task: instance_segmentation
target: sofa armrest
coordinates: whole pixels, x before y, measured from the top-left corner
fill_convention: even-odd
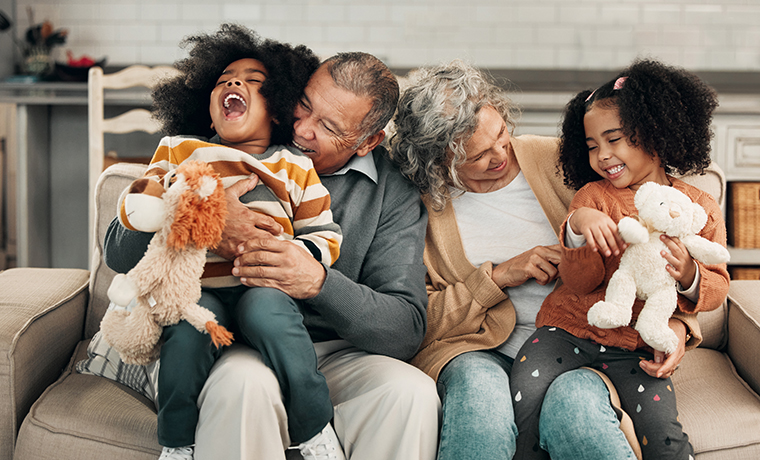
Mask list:
[[[82,339],[85,314],[88,299],[89,271],[77,269],[15,268],[0,273],[0,458],[12,458],[17,430],[32,404],[51,383],[55,381],[69,361],[77,343]]]
[[[732,280],[728,296],[729,306],[727,327],[728,333],[727,352],[739,374],[752,388],[756,393],[760,394],[760,356],[757,352],[757,347],[760,342],[760,280]]]

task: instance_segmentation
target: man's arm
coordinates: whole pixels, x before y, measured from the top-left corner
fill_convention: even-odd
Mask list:
[[[399,196],[397,200],[384,206],[382,217],[355,279],[349,274],[341,272],[341,258],[332,268],[328,268],[323,288],[316,297],[306,303],[317,310],[338,335],[365,351],[382,354],[406,360],[415,354],[425,335],[427,296],[425,281],[426,268],[423,262],[427,214],[416,190],[410,190],[408,194]],[[349,228],[343,227],[345,237],[350,239],[350,232],[362,232],[360,227]],[[345,239],[342,258],[353,251]]]
[[[110,223],[105,236],[104,245],[104,260],[107,266],[118,273],[126,273],[134,267],[143,256],[154,233],[149,233],[129,230],[120,223],[117,216]]]

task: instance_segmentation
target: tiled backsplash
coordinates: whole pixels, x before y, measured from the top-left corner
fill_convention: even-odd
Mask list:
[[[260,0],[256,1],[198,0],[15,0],[18,31],[28,26],[27,7],[33,7],[36,20],[50,19],[56,27],[69,28],[70,34],[66,47],[78,55],[86,53],[96,58],[107,56],[109,65],[170,63],[184,55],[178,45],[183,36],[200,31],[214,31],[221,22],[239,22],[258,31],[262,36],[292,43],[305,43],[323,57],[344,50],[360,50],[370,52],[385,60],[391,67],[404,68],[461,58],[479,66],[493,68],[558,69],[608,69],[624,66],[637,56],[650,56],[693,69],[712,70],[760,70],[760,0],[497,0]]]

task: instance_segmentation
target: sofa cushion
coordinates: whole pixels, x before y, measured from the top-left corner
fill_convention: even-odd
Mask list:
[[[70,364],[61,377],[45,391],[32,407],[20,430],[14,460],[31,460],[79,458],[86,452],[86,458],[142,460],[156,460],[162,451],[157,441],[157,416],[153,404],[144,397],[124,386],[97,376],[80,374],[73,371],[74,363],[86,357],[86,342],[81,342]]]
[[[672,377],[678,403],[679,417],[685,431],[688,435],[699,460],[730,458],[760,458],[760,398],[748,389],[746,384],[737,374],[727,355],[714,350],[699,348],[687,352],[678,370]]]
[[[87,347],[87,358],[77,362],[75,368],[77,372],[106,378],[115,381],[132,389],[153,402],[156,402],[159,360],[146,366],[125,364],[121,359],[118,352],[104,340],[100,331],[92,339]]]
[[[91,338],[99,329],[100,322],[109,305],[109,301],[106,293],[115,274],[103,261],[103,244],[107,228],[116,215],[118,199],[121,194],[133,180],[142,176],[148,165],[119,163],[106,169],[100,177],[96,185],[95,222],[96,227],[94,237],[91,263],[90,302],[87,313],[85,328],[85,338]]]
[[[0,459],[11,458],[17,431],[29,409],[45,388],[57,379],[81,337],[87,300],[87,285],[89,274],[86,270],[72,269],[14,268],[0,273],[0,309],[2,316],[0,323]]]
[[[703,341],[699,346],[706,348],[719,349],[723,347],[726,339],[725,328],[725,322],[727,310],[725,303],[720,308],[712,312],[703,312],[698,314],[698,319],[703,337]],[[726,181],[722,170],[721,170],[714,161],[705,171],[704,175],[698,175],[692,174],[684,176],[677,176],[682,180],[710,194],[723,209],[725,205],[726,197]]]

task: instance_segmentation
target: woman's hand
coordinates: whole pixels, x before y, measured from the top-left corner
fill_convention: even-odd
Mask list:
[[[570,218],[569,223],[573,232],[584,236],[586,240],[586,244],[590,246],[594,251],[598,251],[602,254],[607,257],[613,254],[617,256],[625,248],[626,244],[619,235],[617,225],[608,215],[596,209],[586,207],[582,207],[575,210]]]
[[[558,272],[557,266],[560,261],[560,246],[558,244],[550,246],[537,246],[513,258],[498,265],[493,268],[492,277],[493,281],[502,289],[521,285],[530,279],[535,279],[538,284],[545,285],[551,282],[557,278]]]
[[[685,246],[680,239],[671,237],[661,234],[660,239],[667,246],[668,251],[663,250],[661,253],[662,257],[668,262],[666,269],[670,275],[686,289],[687,289],[693,284],[696,273],[696,267],[693,259]]]
[[[649,375],[656,378],[667,378],[671,377],[680,364],[685,354],[685,346],[687,329],[683,322],[674,318],[669,318],[669,327],[674,330],[679,339],[679,343],[678,348],[675,353],[666,356],[664,352],[655,350],[653,360],[641,360],[639,363],[640,367]]]

